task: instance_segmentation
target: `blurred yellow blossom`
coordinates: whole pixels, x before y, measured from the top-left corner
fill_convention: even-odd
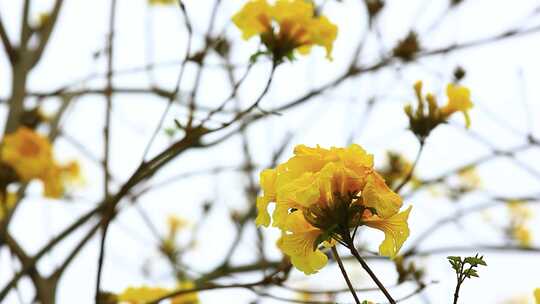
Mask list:
[[[65,185],[81,179],[80,168],[79,164],[75,161],[71,162],[64,166],[60,165],[55,162],[50,142],[47,138],[26,127],[20,127],[16,132],[6,135],[2,143],[1,157],[2,161],[11,167],[17,174],[19,179],[24,182],[28,182],[33,179],[38,179],[42,181],[44,186],[44,196],[52,198],[59,198],[64,194]]]
[[[470,125],[470,118],[468,112],[473,106],[470,96],[470,91],[468,88],[450,83],[447,87],[446,93],[448,98],[448,104],[442,107],[438,106],[436,98],[433,94],[429,93],[424,96],[422,92],[423,85],[422,81],[418,81],[413,85],[417,101],[417,106],[414,111],[411,104],[407,104],[404,108],[404,110],[409,119],[409,127],[414,134],[422,141],[429,135],[432,130],[442,123],[445,123],[454,112],[461,112],[465,115],[467,129]]]
[[[447,85],[446,92],[448,99],[448,104],[441,109],[442,116],[446,118],[452,114],[456,112],[462,112],[465,118],[467,129],[470,125],[470,118],[468,112],[473,106],[473,104],[470,98],[470,91],[468,88],[450,83]]]
[[[192,293],[188,293],[174,297],[171,302],[171,304],[198,304],[199,302],[198,294],[195,292],[190,292]],[[197,286],[191,281],[185,280],[180,283],[178,288],[181,290],[186,290],[193,289]]]
[[[46,174],[49,169],[53,164],[52,149],[48,139],[25,127],[21,127],[16,132],[6,135],[3,141],[1,155],[3,161],[12,167],[23,181],[28,181],[34,178],[40,178]]]
[[[169,289],[158,287],[150,287],[146,286],[134,287],[129,287],[121,293],[117,295],[117,298],[120,303],[141,304],[156,300],[175,291],[192,289],[196,286],[190,281],[184,281],[179,284],[178,289]],[[199,302],[198,296],[196,292],[192,292],[190,293],[182,294],[171,298],[171,304],[198,304]]]
[[[511,238],[518,242],[520,246],[526,247],[530,247],[532,244],[532,235],[531,231],[528,227],[528,222],[532,217],[532,212],[530,208],[525,201],[517,200],[511,200],[507,202],[510,221],[509,228],[509,233]]]
[[[540,304],[540,288],[536,288],[534,291],[534,295],[536,303],[536,304]]]
[[[142,286],[140,287],[129,287],[122,292],[118,296],[118,300],[121,302],[127,302],[131,304],[136,304],[143,303],[154,300],[166,295],[170,292],[169,289],[162,288],[158,287],[152,287]]]
[[[518,241],[519,244],[523,247],[530,247],[532,242],[532,236],[531,232],[529,228],[522,224],[512,227],[512,235],[514,239]]]
[[[334,41],[337,36],[337,27],[324,16],[316,16],[314,7],[311,2],[302,0],[277,0],[273,5],[264,0],[250,0],[245,4],[241,10],[234,15],[232,19],[234,23],[242,32],[242,37],[247,40],[254,36],[259,35],[268,52],[274,56],[274,60],[279,61],[285,58],[292,58],[295,49],[302,54],[308,54],[314,45],[325,47],[327,58],[332,59],[331,55]]]
[[[407,224],[410,208],[399,213],[403,200],[387,186],[384,180],[373,168],[373,156],[367,153],[359,146],[354,144],[346,148],[335,148],[325,149],[318,146],[314,148],[300,145],[295,148],[293,157],[275,168],[262,171],[260,179],[263,195],[257,199],[258,216],[255,222],[259,225],[267,226],[271,223],[282,231],[282,235],[277,244],[281,251],[288,256],[295,267],[307,274],[315,273],[327,263],[327,256],[318,249],[318,245],[332,237],[341,235],[358,226],[363,225],[384,231],[385,237],[379,248],[379,253],[393,258],[409,235],[409,229]],[[272,216],[268,214],[267,207],[272,202],[276,203]]]

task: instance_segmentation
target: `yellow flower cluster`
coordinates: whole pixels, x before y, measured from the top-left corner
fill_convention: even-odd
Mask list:
[[[532,218],[532,213],[530,209],[525,202],[517,200],[512,200],[507,203],[508,208],[510,216],[510,225],[509,230],[511,238],[517,241],[520,246],[526,247],[530,247],[532,243],[532,233],[527,225],[528,221]]]
[[[267,47],[267,51],[273,55],[274,60],[279,61],[285,58],[292,58],[295,50],[302,54],[308,54],[313,46],[317,45],[326,48],[327,59],[331,59],[333,44],[337,36],[337,27],[324,16],[316,16],[314,6],[310,1],[300,0],[278,0],[272,5],[265,0],[249,0],[239,12],[234,15],[232,19],[234,23],[242,32],[243,38],[247,40],[254,36],[259,35],[263,44]]]
[[[259,225],[267,226],[271,223],[282,231],[282,235],[278,242],[278,247],[288,256],[295,267],[307,274],[315,273],[327,263],[327,256],[318,249],[319,244],[359,226],[364,225],[384,231],[385,237],[379,248],[380,255],[394,257],[409,235],[407,220],[411,208],[399,213],[402,203],[401,197],[389,188],[382,177],[373,169],[373,156],[367,153],[359,146],[354,144],[346,148],[335,148],[325,149],[318,146],[313,148],[302,145],[297,146],[294,151],[294,156],[274,169],[267,169],[261,172],[260,181],[263,194],[257,200],[258,215],[255,222]],[[267,208],[272,201],[276,204],[272,216],[268,212]]]
[[[117,300],[119,303],[142,304],[159,299],[171,293],[176,290],[157,287],[140,286],[142,287],[129,287],[121,293],[117,295]],[[196,292],[192,292],[176,296],[170,299],[172,304],[198,304],[199,302],[198,296]],[[190,281],[181,282],[177,290],[187,290],[192,289],[196,286]]]
[[[536,288],[534,291],[534,295],[536,303],[536,304],[540,304],[540,288]]]
[[[468,112],[473,106],[470,96],[470,90],[465,87],[451,83],[447,85],[446,92],[448,99],[448,103],[442,107],[438,106],[435,96],[429,93],[424,97],[422,93],[422,89],[423,85],[421,81],[417,81],[414,86],[417,100],[417,108],[414,112],[411,104],[405,105],[405,112],[409,118],[410,129],[422,140],[426,138],[432,130],[440,124],[445,123],[450,116],[457,112],[462,112],[465,118],[467,129],[470,125],[470,118]]]
[[[64,187],[66,183],[79,179],[80,175],[80,169],[77,162],[72,162],[64,166],[57,164],[54,159],[51,145],[48,139],[38,134],[34,131],[26,127],[21,127],[16,132],[6,135],[2,143],[1,152],[1,160],[15,171],[21,181],[26,182],[36,179],[42,180],[44,187],[44,195],[53,198],[58,198],[62,196],[64,192]]]

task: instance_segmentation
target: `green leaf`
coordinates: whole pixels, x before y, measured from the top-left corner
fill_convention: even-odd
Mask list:
[[[486,262],[483,259],[483,257],[467,257],[466,259],[465,257],[464,263],[467,263],[473,266],[479,266],[477,265],[487,266]]]
[[[465,271],[464,274],[467,278],[475,277],[479,277],[479,276],[476,270],[474,269],[469,269]]]
[[[461,263],[461,257],[457,256],[448,256],[447,259],[451,261],[455,261],[456,262]]]

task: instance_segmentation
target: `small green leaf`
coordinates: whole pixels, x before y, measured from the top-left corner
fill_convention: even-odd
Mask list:
[[[477,265],[487,266],[486,262],[483,259],[483,257],[467,257],[466,259],[465,257],[464,263],[467,263],[473,266],[479,266]]]
[[[465,271],[464,274],[467,278],[475,277],[479,277],[479,276],[476,270],[474,269],[469,269]]]
[[[457,256],[448,256],[447,259],[451,261],[455,261],[456,262],[461,263],[461,257]]]

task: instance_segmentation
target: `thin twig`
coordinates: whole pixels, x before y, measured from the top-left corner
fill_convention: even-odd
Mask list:
[[[360,301],[352,284],[349,278],[345,268],[339,255],[337,251],[336,246],[332,246],[331,250],[334,257],[338,265],[350,291],[356,303],[356,304],[360,304]]]
[[[114,38],[116,15],[116,0],[111,0],[110,7],[109,32],[107,46],[107,87],[105,115],[104,138],[104,157],[103,162],[104,196],[104,200],[107,200],[110,195],[109,190],[110,177],[109,173],[110,137],[110,132],[112,105],[113,70],[114,42]],[[99,250],[99,254],[97,268],[97,275],[95,293],[95,298],[96,304],[99,304],[104,259],[105,257],[105,247],[107,234],[110,221],[114,208],[110,209],[106,208],[101,221],[102,231]]]

